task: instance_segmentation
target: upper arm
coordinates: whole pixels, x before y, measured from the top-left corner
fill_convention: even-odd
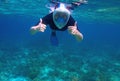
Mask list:
[[[74,26],[76,21],[74,19],[71,15],[68,23],[68,26]],[[77,29],[79,30],[78,26]]]
[[[71,15],[70,18],[68,22],[68,26],[74,26],[75,22],[75,21]]]

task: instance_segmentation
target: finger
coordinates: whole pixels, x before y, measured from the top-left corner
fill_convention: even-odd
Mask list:
[[[43,28],[44,29],[46,29],[45,25]]]
[[[69,26],[68,28],[70,31],[73,27],[74,26]]]
[[[72,31],[72,34],[75,35],[76,31]]]
[[[42,32],[43,32],[46,30],[44,29],[39,30]]]
[[[44,27],[47,27],[45,26],[47,25],[43,24]]]
[[[42,19],[40,17],[40,23],[42,23]]]
[[[36,27],[32,26],[34,27],[31,27],[32,30],[36,30]]]
[[[77,26],[77,20],[74,24],[74,26]]]

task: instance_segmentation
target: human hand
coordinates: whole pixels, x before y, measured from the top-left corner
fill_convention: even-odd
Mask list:
[[[42,19],[40,19],[40,23],[36,26],[31,27],[30,31],[32,35],[38,32],[38,31],[43,32],[45,31],[46,27],[46,25],[42,23]]]
[[[46,28],[46,25],[42,23],[42,19],[40,19],[40,24],[39,22],[37,30],[41,32],[44,32]]]
[[[77,30],[77,22],[75,22],[74,26],[68,26],[68,32],[73,35],[75,35]]]
[[[77,26],[77,22],[75,22],[74,26],[69,26],[68,29],[69,33],[75,36],[78,41],[81,41],[83,38],[82,32],[81,34],[79,30],[78,32]]]

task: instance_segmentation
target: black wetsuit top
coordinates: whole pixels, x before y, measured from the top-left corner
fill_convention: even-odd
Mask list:
[[[61,29],[57,28],[55,24],[54,25],[53,17],[53,13],[51,13],[42,18],[42,23],[46,25],[49,25],[52,30],[54,30],[65,31],[68,27],[69,26],[74,26],[75,22],[75,21],[70,14],[70,17],[66,25]]]

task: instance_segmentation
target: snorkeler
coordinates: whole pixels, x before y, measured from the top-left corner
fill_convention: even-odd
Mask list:
[[[76,2],[72,2],[71,4],[75,6],[79,6],[83,4],[87,4],[89,2],[86,0],[80,0]]]
[[[50,40],[53,45],[58,45],[58,40],[56,35],[56,31],[63,31],[68,30],[68,32],[74,36],[78,41],[80,41],[84,38],[83,37],[82,33],[78,30],[77,26],[77,22],[75,22],[75,21],[71,15],[70,11],[67,9],[66,9],[65,5],[61,3],[60,5],[61,6],[57,8],[54,10],[55,11],[47,15],[41,19],[40,20],[36,26],[31,27],[31,34],[34,34],[38,32],[44,32],[46,28],[46,25],[49,25],[52,31],[51,34]]]
[[[67,3],[66,1],[65,5],[68,10],[73,10],[77,7],[83,4],[87,4],[89,2],[86,0],[77,0],[79,1],[74,1],[70,3],[69,2]],[[60,0],[50,0],[50,3],[54,4],[54,8],[56,8],[56,7],[60,2]],[[52,11],[53,11],[53,10],[52,9]]]

